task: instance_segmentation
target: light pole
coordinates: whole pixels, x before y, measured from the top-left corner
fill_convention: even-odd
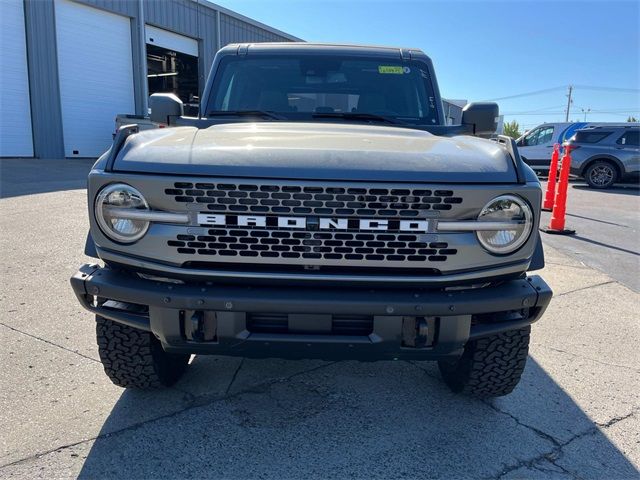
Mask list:
[[[586,123],[586,119],[587,115],[591,110],[590,108],[584,109],[585,108],[581,108],[581,110],[584,114],[584,120]]]

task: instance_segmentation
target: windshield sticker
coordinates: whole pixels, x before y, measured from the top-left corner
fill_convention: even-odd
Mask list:
[[[378,72],[381,74],[401,74],[405,73],[403,67],[399,66],[378,66]]]

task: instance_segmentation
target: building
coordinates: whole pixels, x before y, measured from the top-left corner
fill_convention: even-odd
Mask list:
[[[468,102],[467,100],[463,100],[443,99],[443,110],[446,122],[444,122],[448,125],[457,125],[461,124],[462,118],[462,111],[464,107]]]
[[[197,104],[216,51],[227,44],[236,42],[297,41],[295,37],[204,0],[0,0],[0,157],[27,157],[50,158],[99,156],[110,144],[116,114],[144,114],[146,95],[159,91],[175,91],[189,109]]]

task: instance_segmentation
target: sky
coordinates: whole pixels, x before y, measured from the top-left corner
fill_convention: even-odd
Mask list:
[[[307,41],[358,43],[420,48],[433,60],[443,98],[479,101],[496,99],[545,90],[543,93],[499,100],[500,109],[507,121],[518,120],[523,131],[541,123],[565,120],[568,86],[574,86],[570,120],[578,121],[586,120],[624,122],[630,114],[640,119],[640,1],[508,1],[298,0],[217,0],[218,4]]]

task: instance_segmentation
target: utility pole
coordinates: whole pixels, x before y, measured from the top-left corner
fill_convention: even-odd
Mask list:
[[[570,108],[572,101],[572,93],[573,87],[570,85],[569,84],[568,91],[568,100],[566,112],[565,122],[569,122]]]

